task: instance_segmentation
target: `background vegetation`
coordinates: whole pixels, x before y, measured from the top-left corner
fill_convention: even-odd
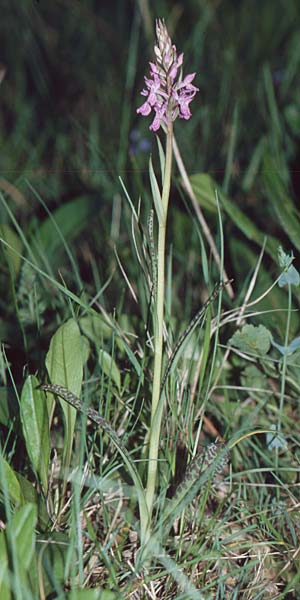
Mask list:
[[[0,127],[1,317],[0,393],[1,493],[0,581],[7,598],[66,598],[117,598],[119,593],[125,598],[299,598],[299,432],[299,286],[295,272],[281,287],[277,285],[250,309],[239,311],[252,284],[251,302],[265,293],[279,277],[278,245],[295,258],[293,265],[299,270],[300,232],[299,192],[300,80],[300,17],[298,0],[243,0],[129,1],[12,0],[1,7],[2,71]],[[148,169],[150,151],[158,173],[157,146],[147,120],[136,114],[148,62],[153,56],[154,18],[163,16],[177,48],[184,51],[188,72],[197,71],[195,83],[201,90],[192,104],[193,119],[176,123],[175,135],[197,199],[220,251],[224,237],[224,267],[233,281],[234,297],[223,291],[222,309],[236,311],[226,318],[215,305],[202,329],[190,340],[170,378],[168,406],[162,440],[157,514],[198,443],[206,445],[218,436],[228,440],[242,432],[274,426],[284,435],[273,450],[265,435],[250,437],[232,451],[231,471],[212,498],[202,494],[192,516],[186,514],[166,543],[166,561],[157,561],[143,579],[136,566],[135,508],[124,467],[108,436],[100,433],[83,416],[81,420],[47,394],[47,402],[35,387],[47,377],[77,393],[102,414],[120,434],[135,459],[141,459],[149,421],[152,372],[151,329],[147,272],[146,222],[152,205]],[[172,347],[220,276],[178,172],[175,167],[168,227],[167,350]],[[244,331],[241,338],[228,343],[244,323],[267,328]],[[128,195],[140,217],[138,226],[133,225]],[[207,344],[218,315],[220,336]],[[222,221],[221,229],[216,204],[217,189]],[[207,348],[207,357],[199,363],[202,347]],[[47,434],[51,414],[51,435]]]

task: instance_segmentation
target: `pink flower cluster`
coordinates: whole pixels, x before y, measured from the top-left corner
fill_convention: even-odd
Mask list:
[[[157,131],[162,123],[168,124],[178,117],[188,120],[191,116],[189,105],[199,89],[192,84],[196,73],[189,74],[182,79],[183,52],[177,56],[176,46],[172,44],[163,20],[156,21],[157,44],[154,48],[156,59],[156,63],[150,62],[150,78],[145,77],[146,88],[140,94],[147,97],[146,101],[137,109],[137,113],[148,116],[153,108],[155,115],[153,121],[150,126],[150,130]]]

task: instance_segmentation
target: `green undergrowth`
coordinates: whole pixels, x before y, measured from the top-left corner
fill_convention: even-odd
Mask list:
[[[300,27],[297,2],[253,2],[250,16],[248,3],[178,2],[116,2],[116,7],[96,7],[94,2],[74,3],[72,12],[64,0],[60,3],[12,2],[4,10],[6,53],[2,62],[7,71],[0,88],[3,105],[0,120],[2,146],[0,190],[0,311],[0,600],[115,600],[120,598],[207,599],[299,599],[299,506],[300,438],[298,429],[300,377],[299,298],[300,214],[296,199],[299,195],[299,93]],[[155,138],[136,116],[145,65],[151,53],[152,25],[156,16],[164,16],[172,34],[187,56],[200,91],[190,122],[175,124],[175,134],[197,204],[201,208],[224,264],[220,274],[177,166],[173,174],[168,226],[163,370],[166,376],[152,536],[143,550],[140,543],[140,514],[146,482],[153,371],[153,246],[158,232],[154,221],[153,240],[148,231],[152,205],[148,163],[151,148],[154,171],[160,186],[159,161]],[[44,384],[56,384],[81,401],[78,411],[63,396],[39,387]],[[228,462],[219,454],[209,463],[209,450],[217,440],[231,450]],[[219,281],[227,277],[234,280],[220,287],[213,301],[205,304]],[[193,317],[204,306],[195,328],[189,328]],[[16,44],[16,31],[21,38],[24,55]],[[58,94],[54,111],[53,91],[62,89]]]

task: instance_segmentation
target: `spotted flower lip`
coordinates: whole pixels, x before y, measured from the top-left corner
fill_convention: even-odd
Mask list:
[[[182,78],[183,53],[177,54],[176,46],[171,41],[164,20],[158,19],[156,22],[156,35],[157,39],[154,48],[155,62],[149,62],[150,68],[150,77],[145,77],[145,87],[140,94],[146,97],[145,102],[137,109],[137,113],[147,117],[153,109],[155,114],[149,129],[156,132],[162,124],[168,125],[178,117],[187,120],[192,116],[189,105],[195,95],[200,90],[191,82],[194,80],[196,73],[191,73]]]

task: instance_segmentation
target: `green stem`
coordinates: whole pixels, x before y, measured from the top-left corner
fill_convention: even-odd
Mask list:
[[[284,354],[282,364],[281,380],[280,401],[278,420],[278,424],[277,428],[280,433],[284,405],[284,401],[286,380],[287,362],[287,358],[288,358],[286,354]],[[285,340],[284,344],[286,348],[289,342],[290,328],[291,319],[292,297],[291,284],[288,284],[288,303],[287,320],[286,325]]]
[[[149,514],[148,535],[145,536],[147,541],[150,534],[151,522],[156,482],[157,477],[158,455],[163,407],[160,401],[161,376],[162,372],[164,307],[165,289],[165,253],[166,231],[168,207],[171,181],[173,124],[171,123],[168,128],[166,142],[166,154],[164,178],[162,197],[163,217],[159,223],[158,238],[157,277],[157,289],[154,326],[154,369],[152,395],[149,453],[148,471],[146,491],[146,500]]]
[[[284,407],[284,401],[286,380],[287,362],[287,354],[284,354],[282,364],[281,378],[280,401],[278,417],[277,431],[280,432],[281,431],[283,411]],[[289,282],[288,287],[288,307],[286,327],[285,338],[284,344],[286,348],[288,345],[290,330],[291,315],[292,299],[291,284]],[[279,458],[278,447],[276,447],[275,456],[275,469],[277,469],[279,464]],[[277,487],[277,497],[279,501],[279,494],[280,490]]]

